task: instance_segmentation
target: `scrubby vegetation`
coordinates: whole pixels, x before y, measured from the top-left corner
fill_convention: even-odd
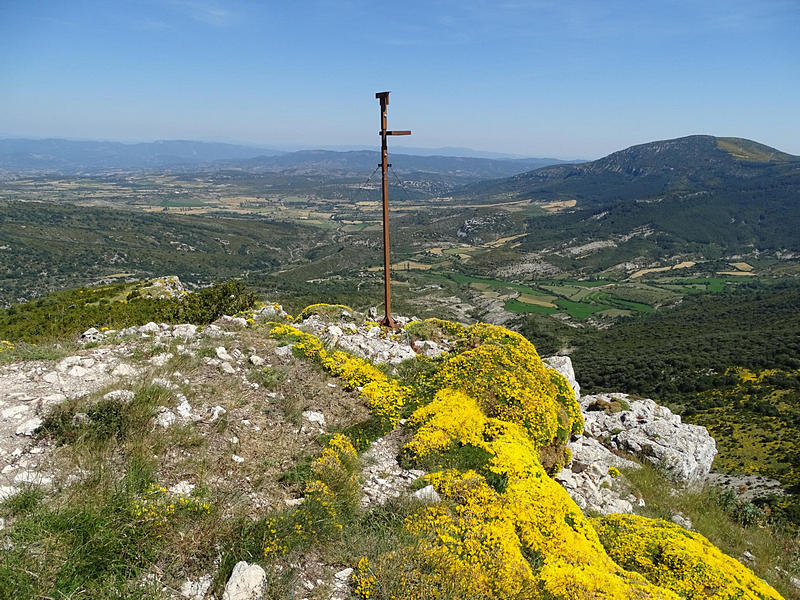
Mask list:
[[[714,466],[719,470],[760,474],[778,479],[796,492],[798,483],[797,442],[800,432],[797,370],[800,366],[800,289],[796,284],[785,282],[771,287],[745,286],[724,292],[686,297],[678,306],[641,317],[626,320],[609,329],[600,331],[576,330],[549,319],[528,317],[522,331],[548,354],[572,347],[571,357],[583,392],[624,391],[655,399],[681,413],[686,421],[707,426],[717,441],[719,452]],[[800,522],[800,512],[793,497],[769,504]]]
[[[256,300],[256,295],[240,281],[232,280],[224,283],[218,283],[190,294],[177,294],[172,297],[144,297],[139,290],[144,284],[123,283],[56,292],[35,300],[0,310],[0,339],[26,343],[33,343],[73,338],[92,326],[117,329],[154,322],[161,323],[192,323],[200,325],[211,323],[224,314],[235,314],[253,306]]]
[[[424,403],[410,415],[409,424],[416,432],[405,448],[407,460],[435,468],[426,478],[446,501],[411,513],[402,526],[408,541],[388,553],[373,553],[360,559],[353,577],[355,593],[360,598],[623,598],[679,598],[698,584],[685,572],[677,568],[669,581],[642,569],[644,577],[617,565],[602,546],[595,530],[562,488],[547,475],[540,461],[541,449],[581,431],[582,420],[572,393],[562,380],[550,377],[532,345],[519,335],[497,327],[480,324],[468,327],[449,326],[458,337],[457,353],[443,360],[432,376],[432,386],[439,390],[430,403]],[[314,336],[279,325],[272,328],[272,335],[293,337],[298,352],[321,363],[325,369],[356,385],[382,379],[355,359],[331,358]],[[717,573],[716,564],[708,566],[708,583],[716,577],[733,577],[752,598],[781,598],[740,564],[715,550],[730,571]],[[373,409],[395,404],[401,412],[413,391],[409,388],[401,389],[402,403],[395,402],[396,387],[383,403],[369,397]],[[603,530],[608,547],[623,543],[624,536]],[[452,461],[453,452],[471,459],[479,471]],[[701,582],[702,590],[714,590],[710,597],[728,598],[723,587],[711,588]],[[459,467],[436,470],[436,455]],[[642,532],[659,523],[642,519]],[[267,540],[267,555],[274,553],[276,542]],[[702,561],[701,555],[684,549],[688,555]],[[428,327],[444,325],[433,321]]]
[[[334,376],[349,398],[366,406],[357,422],[344,423],[340,433],[321,436],[286,464],[273,447],[249,458],[248,484],[304,496],[299,506],[242,509],[240,496],[229,492],[219,454],[201,459],[211,445],[228,441],[197,436],[194,426],[222,433],[232,426],[228,418],[161,431],[150,423],[158,408],[175,402],[171,392],[162,386],[141,385],[130,402],[97,395],[65,401],[47,416],[39,434],[59,445],[80,465],[90,465],[89,475],[44,495],[31,490],[4,503],[0,509],[11,525],[4,534],[14,546],[0,570],[0,591],[14,590],[19,598],[68,597],[82,590],[99,597],[161,598],[161,589],[146,583],[155,569],[177,578],[189,564],[212,572],[217,596],[238,559],[262,563],[268,570],[268,596],[287,597],[294,584],[292,565],[307,559],[355,568],[350,587],[356,598],[522,599],[682,598],[703,597],[777,599],[781,596],[737,561],[725,556],[697,534],[679,536],[672,526],[642,516],[622,523],[587,518],[551,475],[570,459],[564,443],[583,429],[581,413],[566,379],[543,364],[534,345],[522,336],[499,326],[428,320],[408,326],[411,337],[449,339],[454,351],[435,359],[419,357],[401,365],[396,373],[341,351],[330,349],[317,337],[286,322],[259,324],[245,330],[246,343],[270,349],[290,342],[297,363],[308,369],[302,378],[285,367],[252,369],[253,378],[285,397],[251,414],[279,411],[283,416],[270,427],[286,427],[287,443],[296,448],[298,415],[307,404],[289,406],[292,392],[309,380],[316,396],[329,389],[327,376]],[[360,508],[360,454],[378,437],[401,426],[411,434],[403,446],[402,464],[429,472],[416,485],[432,485],[442,500],[431,505],[402,499],[382,507]],[[161,485],[155,453],[167,460],[181,459],[181,470],[197,474],[200,483],[191,494],[171,492]],[[215,354],[212,346],[203,345],[194,358],[174,356],[162,371],[202,369],[203,360]],[[729,553],[741,550],[707,529],[699,531]],[[658,546],[649,532],[662,530],[672,537],[668,548]],[[340,314],[344,307],[317,306],[304,313]],[[247,391],[232,389],[232,407],[248,401]],[[718,503],[726,524],[741,518]],[[213,387],[202,392],[215,402],[223,391]],[[633,560],[625,548],[644,543]],[[191,539],[192,557],[178,550]],[[760,574],[776,563],[764,558]],[[742,530],[755,524],[742,519]],[[97,548],[109,550],[101,560]],[[37,564],[41,552],[49,559]]]

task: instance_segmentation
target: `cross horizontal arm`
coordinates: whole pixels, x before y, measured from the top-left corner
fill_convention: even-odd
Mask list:
[[[386,135],[411,135],[411,130],[387,130],[389,131],[385,131]],[[379,131],[379,135],[383,134]]]

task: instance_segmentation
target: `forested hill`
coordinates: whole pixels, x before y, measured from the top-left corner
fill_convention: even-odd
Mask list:
[[[800,158],[750,140],[738,138],[695,135],[671,140],[658,141],[630,147],[595,161],[580,164],[549,166],[497,181],[483,182],[465,188],[460,194],[467,196],[491,197],[498,196],[537,200],[576,199],[579,206],[603,207],[627,200],[656,200],[666,195],[721,191],[758,192],[773,196],[784,193],[796,193],[800,186]]]

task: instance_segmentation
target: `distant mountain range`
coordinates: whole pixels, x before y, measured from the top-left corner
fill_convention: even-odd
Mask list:
[[[196,170],[238,169],[256,172],[285,172],[320,175],[358,175],[371,172],[380,159],[377,150],[334,151],[330,150],[303,150],[295,152],[283,152],[276,149],[230,144],[175,140],[128,144],[116,142],[60,140],[0,139],[0,173],[23,175],[36,174],[89,175],[128,170],[144,171],[169,169]],[[550,158],[513,158],[503,155],[485,157],[436,155],[427,151],[420,155],[392,153],[393,167],[399,171],[468,176],[470,182],[477,179],[500,178],[544,166],[567,163],[562,160]],[[469,149],[453,148],[454,153],[465,153]]]
[[[598,206],[611,205],[624,200],[656,199],[672,194],[729,190],[737,192],[773,187],[781,182],[795,186],[800,176],[800,158],[753,141],[740,138],[695,135],[686,137],[637,145],[611,154],[598,160],[577,164],[550,166],[512,176],[498,181],[480,182],[461,190],[461,196],[505,197],[539,200],[574,199],[579,206],[593,205]]]
[[[118,142],[94,141],[78,141],[58,139],[0,139],[0,169],[9,172],[48,172],[68,174],[83,173],[113,169],[129,169],[133,170],[166,168],[174,165],[195,164],[219,160],[243,159],[261,155],[272,155],[281,153],[276,150],[221,143],[173,140],[129,144]]]
[[[368,174],[374,170],[380,161],[379,151],[368,150],[341,152],[325,150],[305,150],[274,156],[260,156],[252,159],[219,161],[213,166],[220,168],[237,168],[256,173],[283,173],[313,175],[344,176],[351,176]],[[432,155],[419,156],[390,152],[390,160],[393,168],[400,174],[423,173],[484,179],[499,178],[544,166],[566,163],[557,159],[545,158],[499,159]]]

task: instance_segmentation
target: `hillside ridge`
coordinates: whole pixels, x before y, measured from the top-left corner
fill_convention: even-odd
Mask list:
[[[741,138],[704,135],[693,135],[639,144],[612,153],[600,159],[579,164],[548,166],[493,182],[474,184],[465,188],[461,195],[512,193],[526,195],[574,194],[585,201],[603,204],[613,199],[627,199],[652,196],[669,192],[709,190],[732,187],[743,181],[758,180],[767,174],[771,176],[796,175],[800,167],[800,157],[788,154],[754,141]],[[578,187],[579,182],[594,188],[601,186],[599,197],[593,201]],[[629,190],[619,189],[635,183]]]
[[[704,428],[682,424],[680,418],[653,402],[620,394],[581,397],[568,357],[541,360],[532,345],[520,335],[495,325],[398,318],[404,328],[394,335],[347,306],[316,304],[291,317],[277,304],[267,303],[206,325],[150,323],[118,330],[87,329],[72,355],[2,365],[4,434],[17,448],[4,448],[4,534],[16,536],[12,563],[25,569],[0,573],[0,590],[13,579],[20,590],[31,585],[26,557],[49,538],[21,539],[22,528],[60,516],[59,500],[104,484],[76,466],[101,448],[117,486],[133,475],[133,460],[156,459],[144,480],[130,488],[134,529],[161,533],[133,580],[108,573],[103,585],[148,591],[146,597],[232,598],[235,589],[254,599],[272,595],[336,598],[418,597],[439,589],[448,597],[601,598],[678,598],[712,586],[719,591],[708,597],[782,598],[745,566],[719,551],[677,510],[671,523],[634,514],[648,507],[632,482],[650,464],[669,471],[677,481],[701,481],[710,469],[715,444]],[[648,538],[670,540],[657,551],[673,557],[662,563],[645,548],[631,554],[624,548]],[[370,539],[370,522],[389,511],[400,511],[400,522]],[[81,589],[87,581],[56,576],[52,584],[62,591]],[[698,575],[691,580],[669,566],[672,560],[689,561]],[[192,550],[166,558],[184,536],[194,540]],[[237,505],[247,513],[250,534],[234,525]],[[35,569],[57,569],[60,554],[52,547],[51,561]],[[107,518],[125,519],[118,509]],[[14,501],[22,493],[36,500]]]

